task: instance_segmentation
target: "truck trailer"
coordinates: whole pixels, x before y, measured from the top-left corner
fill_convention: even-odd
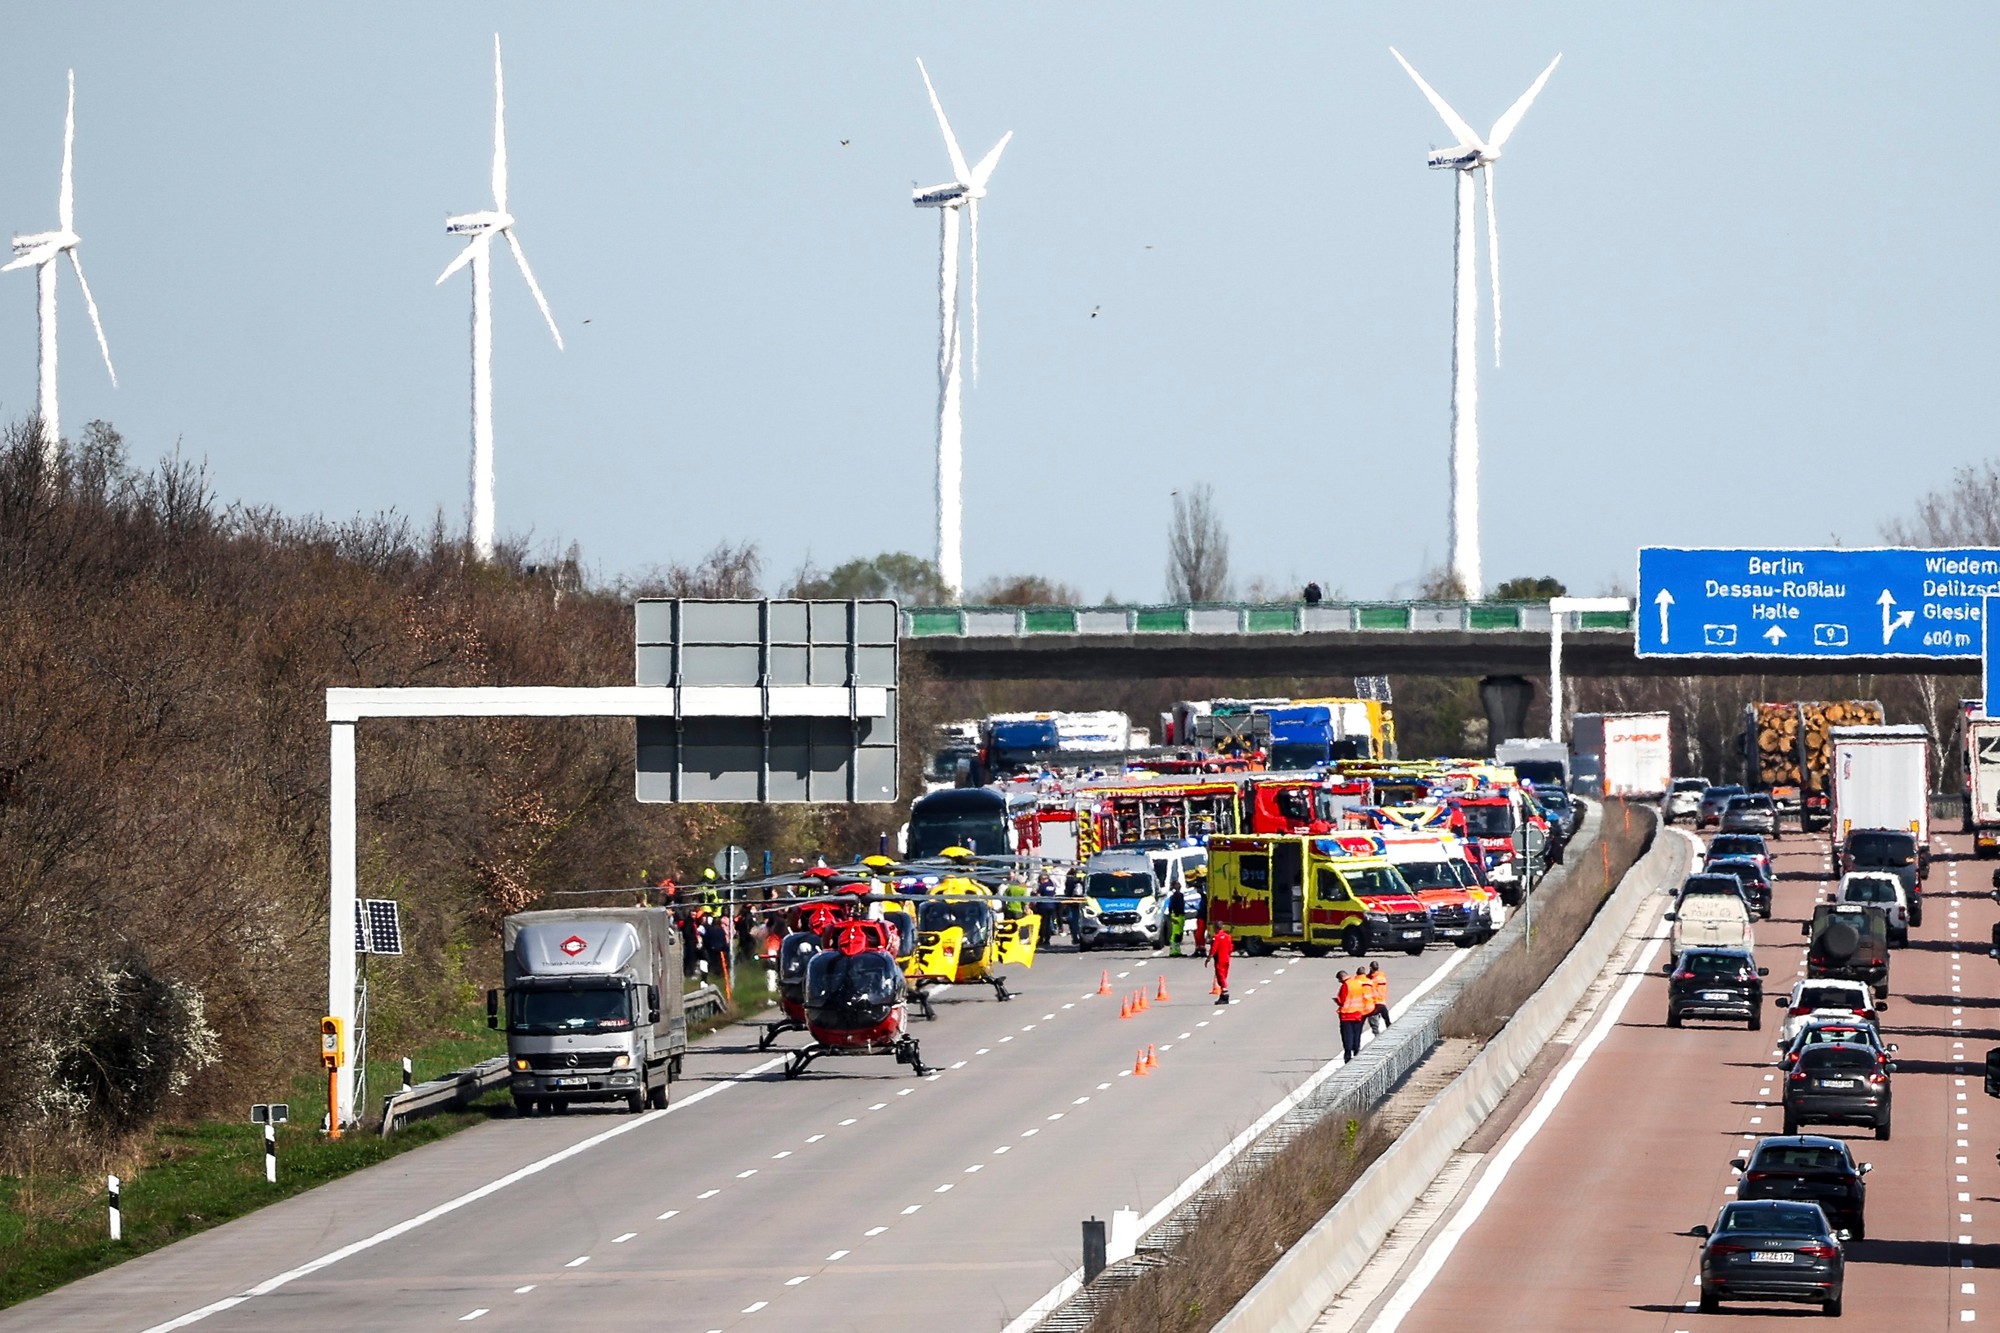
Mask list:
[[[1597,794],[1606,798],[1657,799],[1665,796],[1672,779],[1672,752],[1669,714],[1662,712],[1586,713],[1573,717],[1570,749],[1572,785],[1586,794]]]
[[[1968,716],[1964,718],[1964,745],[1965,803],[1964,831],[1972,836],[1975,856],[1983,858],[2000,855],[2000,717]]]
[[[1929,735],[1923,727],[1912,725],[1893,726],[1837,727],[1830,730],[1832,756],[1830,790],[1834,844],[1839,848],[1853,831],[1878,829],[1909,833],[1915,837],[1920,857],[1929,858]]]
[[[688,1042],[679,960],[681,941],[665,908],[578,908],[513,914],[503,920],[504,989],[487,992],[488,1024],[507,1033],[511,1093],[517,1112],[558,1111],[578,1102],[621,1101],[633,1112],[666,1107],[669,1083],[678,1079]]]

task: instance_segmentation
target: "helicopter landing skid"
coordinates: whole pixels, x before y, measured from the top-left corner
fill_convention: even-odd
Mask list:
[[[761,1024],[763,1031],[758,1040],[758,1051],[768,1051],[778,1036],[790,1032],[806,1031],[806,1024],[793,1019],[787,1018]]]
[[[816,1058],[853,1053],[816,1042],[807,1046],[793,1050],[783,1072],[785,1079],[797,1078]],[[896,1042],[888,1053],[893,1054],[898,1063],[910,1065],[918,1076],[936,1072],[922,1063],[917,1039],[905,1037]]]
[[[1005,1002],[1014,997],[1008,989],[1006,981],[1004,977],[994,974],[984,978],[993,988],[999,1001]]]
[[[924,1065],[920,1058],[918,1041],[914,1038],[905,1038],[897,1044],[895,1055],[899,1063],[909,1064],[917,1076],[924,1076],[934,1071]]]

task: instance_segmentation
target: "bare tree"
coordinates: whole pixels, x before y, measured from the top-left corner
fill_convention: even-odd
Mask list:
[[[1886,540],[1899,545],[1923,547],[1970,545],[2000,545],[2000,460],[1988,460],[1980,464],[1963,466],[1956,470],[1949,485],[1924,495],[1917,503],[1913,515],[1889,521],[1881,529]]]
[[[1228,539],[1215,508],[1211,486],[1204,482],[1193,487],[1186,495],[1176,492],[1170,533],[1167,578],[1167,597],[1170,602],[1200,602],[1226,600],[1232,592],[1229,571]]]

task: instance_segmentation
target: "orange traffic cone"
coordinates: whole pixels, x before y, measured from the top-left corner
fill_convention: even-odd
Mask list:
[[[1155,999],[1161,1002],[1170,1002],[1170,996],[1167,988],[1165,976],[1161,975],[1158,979],[1158,987]]]
[[[1112,993],[1108,971],[1106,970],[1101,973],[1100,985],[1096,993],[1100,995],[1107,995]]]
[[[1136,1076],[1146,1076],[1149,1072],[1145,1057],[1145,1053],[1142,1049],[1135,1056],[1135,1061],[1132,1074]]]
[[[1145,1056],[1146,1067],[1150,1070],[1157,1067],[1157,1059],[1153,1045],[1149,1044],[1146,1049]]]
[[[1121,1002],[1120,1019],[1129,1019],[1132,1015],[1133,1011],[1130,997],[1126,996]]]
[[[1141,1012],[1150,1008],[1145,990],[1141,987],[1136,993],[1137,1007]]]

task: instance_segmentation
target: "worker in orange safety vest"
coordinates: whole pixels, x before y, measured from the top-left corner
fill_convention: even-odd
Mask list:
[[[1343,970],[1337,973],[1339,987],[1336,995],[1344,1056],[1344,1062],[1351,1062],[1360,1051],[1366,1021],[1374,1007],[1374,992],[1372,984],[1363,973],[1352,976]]]
[[[1388,976],[1381,969],[1379,964],[1370,962],[1367,978],[1371,986],[1374,1007],[1368,1016],[1368,1025],[1371,1032],[1380,1033],[1390,1025]]]

